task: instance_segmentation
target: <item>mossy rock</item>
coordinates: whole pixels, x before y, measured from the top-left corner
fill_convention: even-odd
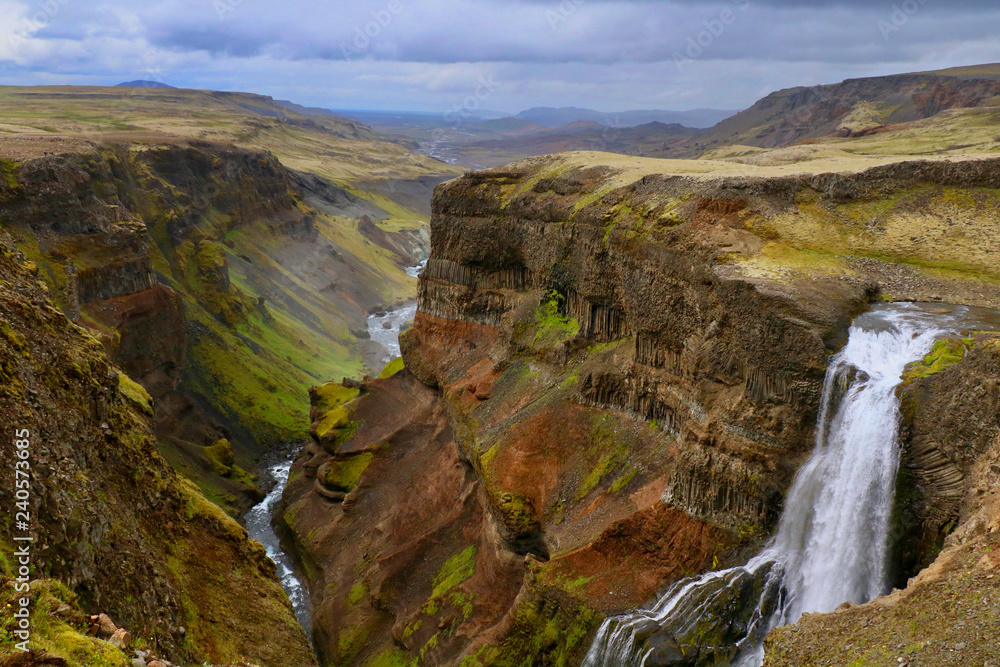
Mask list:
[[[360,393],[359,388],[348,387],[339,383],[331,382],[310,388],[310,397],[312,405],[315,409],[321,413],[326,413],[335,408],[345,404],[357,397]]]
[[[216,473],[222,476],[230,475],[234,466],[235,458],[234,449],[232,445],[227,439],[224,438],[211,445],[204,448],[204,453],[207,459],[211,462]]]
[[[338,491],[349,492],[356,488],[362,476],[374,458],[374,454],[370,452],[364,452],[344,459],[330,462],[323,466],[321,479],[325,487]]]
[[[358,422],[350,420],[350,415],[352,411],[349,406],[341,405],[327,412],[313,430],[313,435],[322,446],[329,451],[335,453],[349,440],[360,426]]]
[[[909,365],[904,373],[904,385],[938,374],[947,368],[963,360],[967,352],[972,347],[973,339],[949,339],[937,342],[930,353],[922,360]]]
[[[441,596],[470,578],[474,574],[475,568],[476,546],[470,546],[461,552],[449,558],[435,577],[433,583],[434,588],[431,596],[432,600]]]
[[[547,295],[547,299],[540,305],[535,317],[535,333],[532,343],[533,347],[540,349],[554,347],[560,343],[573,339],[579,334],[580,326],[576,320],[561,314],[561,306],[565,298],[556,291],[552,291]]]
[[[474,655],[462,661],[461,667],[520,667],[524,665],[549,665],[564,667],[580,664],[589,645],[589,638],[602,620],[601,614],[577,602],[572,601],[555,590],[547,588],[543,591],[534,590],[531,595],[526,595],[518,606],[513,624],[499,644],[485,646]]]
[[[539,522],[531,503],[527,498],[521,495],[512,493],[504,493],[498,499],[497,508],[501,515],[503,524],[510,532],[515,539],[527,537],[533,534],[539,526]]]
[[[404,369],[403,357],[398,357],[388,363],[381,372],[378,377],[379,379],[383,379],[391,377]]]
[[[14,330],[9,322],[5,320],[0,320],[0,337],[5,341],[17,352],[25,356],[29,356],[29,346],[26,338]]]
[[[124,373],[119,372],[119,389],[123,396],[139,409],[143,413],[149,416],[153,416],[153,399],[145,389]]]

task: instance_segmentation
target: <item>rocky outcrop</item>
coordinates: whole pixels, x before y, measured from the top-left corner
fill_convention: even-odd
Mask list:
[[[150,426],[152,407],[149,395],[109,361],[100,343],[58,311],[41,281],[38,267],[19,259],[12,238],[0,230],[0,421],[11,430],[0,444],[3,460],[28,462],[30,484],[16,484],[13,464],[0,471],[0,500],[10,509],[21,499],[28,526],[19,531],[31,535],[30,591],[16,591],[13,584],[17,574],[13,542],[4,540],[0,569],[6,585],[0,591],[0,607],[11,610],[20,597],[29,597],[34,616],[32,639],[37,661],[23,664],[116,665],[130,664],[121,648],[129,642],[121,632],[100,640],[87,637],[88,614],[107,614],[118,625],[138,632],[146,649],[178,663],[233,662],[245,656],[262,665],[313,664],[312,654],[262,546],[248,539],[245,531],[177,474],[161,456]],[[15,440],[27,441],[27,459],[17,454]],[[11,629],[9,613],[3,617],[6,633]],[[0,653],[14,650],[8,640]]]

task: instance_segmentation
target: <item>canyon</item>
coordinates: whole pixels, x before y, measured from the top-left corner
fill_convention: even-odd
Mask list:
[[[692,159],[652,159],[586,150],[532,158],[465,174],[350,120],[304,114],[264,96],[182,89],[0,88],[0,114],[11,136],[0,136],[0,397],[2,420],[36,433],[32,514],[36,517],[38,649],[20,664],[129,665],[136,649],[183,664],[326,665],[580,665],[603,627],[691,583],[747,570],[803,505],[796,480],[815,453],[825,405],[875,377],[861,362],[837,367],[859,323],[910,302],[936,322],[964,308],[1000,311],[1000,164],[991,127],[992,68],[981,71],[906,75],[775,94],[710,131],[682,139]],[[884,564],[876,586],[842,605],[799,609],[761,636],[764,665],[979,665],[1000,659],[988,638],[998,608],[1000,335],[985,314],[981,323],[938,331],[890,385],[899,434],[882,442],[898,459],[898,475],[886,486]],[[689,667],[730,663],[762,596],[759,577],[719,589],[721,608],[680,629],[660,619],[634,635],[649,664]],[[135,636],[127,653],[89,627],[102,612]],[[12,544],[0,540],[0,605],[14,602]],[[0,500],[9,500],[13,471],[0,472]],[[854,125],[877,116],[886,123],[856,135]],[[128,127],[110,119],[115,109],[128,111]]]
[[[131,665],[133,655],[154,665],[153,656],[180,664],[315,664],[311,648],[266,551],[236,521],[266,494],[268,460],[286,455],[307,435],[308,388],[331,376],[361,375],[383,353],[364,327],[370,311],[412,299],[415,282],[405,269],[426,256],[428,241],[419,212],[406,207],[444,176],[416,154],[385,185],[376,153],[410,155],[406,149],[364,128],[335,118],[320,122],[261,114],[239,104],[269,105],[268,98],[183,91],[147,92],[4,88],[0,93],[2,113],[32,115],[32,123],[78,104],[91,111],[91,125],[29,131],[27,126],[0,141],[0,223],[4,276],[0,313],[4,423],[32,432],[34,477],[29,515],[37,544],[30,601],[36,621],[31,654],[11,656],[11,618],[3,617],[1,654],[19,664]],[[224,122],[267,125],[281,134],[283,144],[256,137],[257,145],[206,140],[196,124],[183,123],[187,136],[157,128],[121,133],[101,124],[110,99],[133,105],[134,119],[149,114],[160,123],[194,114],[218,135]],[[314,162],[306,172],[293,169],[295,141],[359,149],[349,175]],[[14,544],[1,542],[4,605],[17,601],[11,582]],[[129,636],[124,642],[104,630],[89,632],[91,614]],[[2,497],[13,502],[13,468],[4,468]],[[14,460],[13,440],[3,441],[4,460]]]
[[[763,547],[777,526],[792,479],[810,452],[829,355],[846,344],[849,324],[877,301],[947,302],[996,309],[1000,301],[995,283],[997,160],[871,160],[848,166],[835,160],[782,167],[635,159],[605,154],[574,153],[531,159],[462,177],[438,188],[433,204],[430,259],[421,277],[416,322],[401,338],[404,368],[387,377],[319,387],[313,394],[312,440],[292,467],[280,517],[309,581],[315,615],[314,638],[320,661],[331,664],[580,664],[602,619],[647,604],[672,583],[701,572],[742,564]],[[898,585],[951,557],[945,538],[956,526],[979,523],[968,550],[989,550],[988,524],[965,504],[984,493],[974,471],[996,452],[995,384],[981,389],[974,450],[959,431],[927,433],[922,401],[971,409],[961,387],[944,397],[923,393],[979,357],[984,375],[996,374],[992,333],[971,333],[960,354],[936,351],[902,388],[904,445],[890,557],[891,580]],[[815,615],[768,637],[769,664],[810,665],[806,649],[826,641],[822,624],[800,645]],[[674,644],[659,664],[700,665],[697,647]],[[882,625],[880,632],[904,634],[908,628]],[[859,642],[856,652],[886,665]],[[837,613],[870,613],[870,604]]]

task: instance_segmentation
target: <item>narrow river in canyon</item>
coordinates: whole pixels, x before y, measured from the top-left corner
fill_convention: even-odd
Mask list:
[[[928,354],[936,341],[963,331],[996,327],[996,313],[962,307],[884,304],[855,319],[846,347],[831,358],[826,377],[815,447],[789,490],[777,533],[768,546],[745,565],[686,579],[674,584],[654,607],[606,620],[600,630],[584,663],[585,667],[693,664],[691,649],[698,651],[698,664],[732,664],[741,667],[757,667],[763,663],[763,639],[772,628],[797,621],[806,612],[831,612],[844,602],[863,603],[888,592],[887,554],[899,456],[899,400],[895,392],[906,366]]]
[[[297,575],[290,556],[282,550],[279,539],[272,526],[273,517],[281,498],[295,455],[291,459],[270,467],[269,472],[276,484],[263,501],[251,509],[245,517],[246,527],[251,538],[260,542],[265,548],[269,557],[276,563],[280,580],[290,599],[298,619],[309,636],[311,628],[308,592],[304,584]],[[389,311],[382,315],[370,315],[367,321],[368,331],[372,340],[380,344],[384,350],[382,361],[387,363],[400,355],[398,336],[403,326],[414,319],[417,307],[416,301],[412,301],[393,311]],[[424,267],[426,261],[417,266],[405,268],[406,273],[412,277],[417,277]]]

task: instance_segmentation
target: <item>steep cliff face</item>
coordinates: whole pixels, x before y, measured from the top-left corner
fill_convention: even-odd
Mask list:
[[[0,474],[0,499],[6,507],[15,508],[15,439],[15,430],[28,434],[30,477],[26,503],[30,535],[32,632],[33,661],[25,664],[128,665],[126,654],[110,644],[87,636],[88,614],[105,613],[133,633],[135,645],[181,663],[230,662],[245,656],[262,665],[313,664],[312,653],[278,582],[273,563],[243,529],[202,496],[195,487],[175,473],[159,453],[151,428],[152,400],[144,390],[109,362],[100,343],[57,310],[36,266],[19,260],[12,237],[0,230],[0,416],[5,432],[0,447],[5,465]],[[22,595],[13,588],[19,565],[8,530],[0,548],[0,604],[10,611]],[[0,654],[13,654],[15,620],[9,612],[0,618]]]
[[[574,154],[536,159],[463,177],[438,188],[434,202],[431,257],[421,279],[416,324],[401,337],[405,371],[351,388],[327,385],[314,395],[312,442],[294,466],[283,518],[307,571],[318,621],[315,634],[322,661],[339,664],[403,664],[578,664],[601,617],[644,604],[678,578],[743,559],[768,538],[795,470],[810,447],[827,356],[843,344],[850,321],[874,299],[945,300],[992,307],[1000,303],[994,274],[995,162],[892,164],[854,173],[791,176],[775,168],[702,174],[707,165]],[[952,512],[937,497],[907,510],[912,516]],[[484,591],[480,576],[495,582]]]
[[[67,315],[100,335],[109,354],[151,393],[157,404],[156,428],[169,459],[221,503],[238,512],[257,495],[247,471],[264,450],[304,437],[308,423],[304,417],[308,387],[325,377],[361,375],[367,342],[350,333],[363,327],[369,307],[402,299],[413,286],[401,268],[419,256],[427,242],[417,234],[382,230],[374,221],[388,216],[382,209],[319,177],[290,171],[269,154],[193,141],[152,147],[102,146],[90,153],[45,157],[14,165],[0,195],[0,218],[16,235],[20,248],[38,264]],[[235,442],[238,465],[221,478],[203,448],[224,438]],[[368,216],[376,241],[369,241],[351,217]]]

